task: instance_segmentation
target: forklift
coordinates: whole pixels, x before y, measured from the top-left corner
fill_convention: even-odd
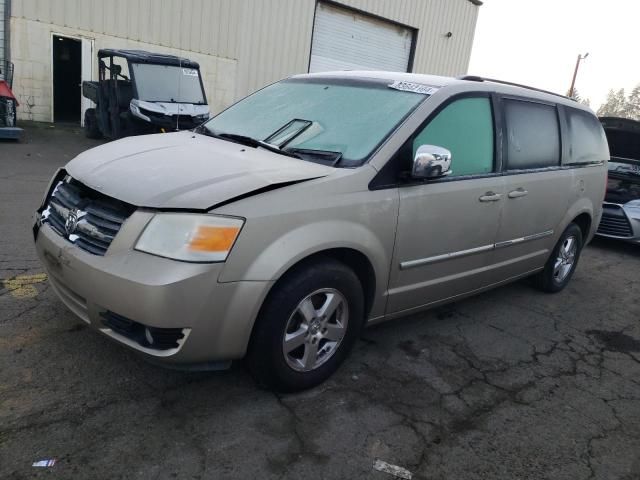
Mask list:
[[[19,140],[22,135],[23,130],[15,125],[17,117],[16,109],[19,104],[12,90],[14,66],[13,63],[6,60],[0,59],[0,139],[12,139]]]
[[[95,108],[86,109],[84,120],[85,135],[89,138],[102,138],[115,139],[136,135],[193,129],[209,119],[210,114],[198,63],[185,58],[136,50],[100,49],[98,53],[99,81],[84,81],[82,85],[83,96],[94,102]]]

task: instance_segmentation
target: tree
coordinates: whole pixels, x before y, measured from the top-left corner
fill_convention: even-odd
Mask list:
[[[608,93],[605,103],[601,105],[597,112],[598,116],[626,117],[626,106],[627,102],[624,89],[615,90],[611,89]]]
[[[597,112],[598,116],[609,116],[633,119],[640,121],[640,84],[638,84],[631,92],[628,97],[625,94],[624,89],[615,90],[611,89],[608,94],[605,103],[601,105]]]
[[[571,96],[569,91],[566,96],[569,96],[578,102],[587,106],[590,106],[590,99],[581,97],[581,96],[576,88],[574,88],[573,93]]]
[[[640,121],[640,84],[638,84],[632,91],[628,98],[626,102],[625,109],[625,117],[628,118]]]

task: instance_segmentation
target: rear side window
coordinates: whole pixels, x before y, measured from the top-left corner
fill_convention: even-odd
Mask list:
[[[569,131],[569,163],[574,164],[600,162],[609,158],[607,142],[601,123],[595,116],[587,112],[571,108],[566,108]]]
[[[420,145],[433,145],[443,147],[451,151],[452,157],[451,167],[452,171],[451,176],[457,176],[483,174],[492,172],[494,163],[494,136],[492,111],[489,98],[466,98],[454,101],[437,114],[422,131],[418,133],[413,142],[413,157]]]
[[[560,133],[556,107],[532,102],[521,101],[508,99],[504,101],[505,118],[507,129],[507,170],[513,170],[541,168],[560,165],[561,152]]]

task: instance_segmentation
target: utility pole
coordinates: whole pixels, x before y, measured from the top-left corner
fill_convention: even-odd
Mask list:
[[[585,59],[589,56],[589,53],[587,53],[583,55],[580,54],[578,55],[572,80],[570,89],[569,90],[569,97],[573,97],[575,88],[575,84],[579,67],[580,66],[580,62]]]

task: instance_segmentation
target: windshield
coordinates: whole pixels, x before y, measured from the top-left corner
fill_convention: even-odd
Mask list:
[[[428,96],[424,94],[397,90],[389,87],[390,81],[307,79],[289,79],[269,86],[242,100],[216,116],[203,126],[212,134],[231,133],[269,142],[283,131],[292,129],[291,125],[300,125],[301,133],[296,131],[292,140],[286,142],[283,150],[292,152],[297,150],[331,152],[341,153],[339,166],[355,166],[361,164],[412,111]]]
[[[205,103],[204,95],[198,70],[173,65],[139,64],[134,63],[132,66],[135,83],[139,99],[145,101],[169,102],[201,104]]]

